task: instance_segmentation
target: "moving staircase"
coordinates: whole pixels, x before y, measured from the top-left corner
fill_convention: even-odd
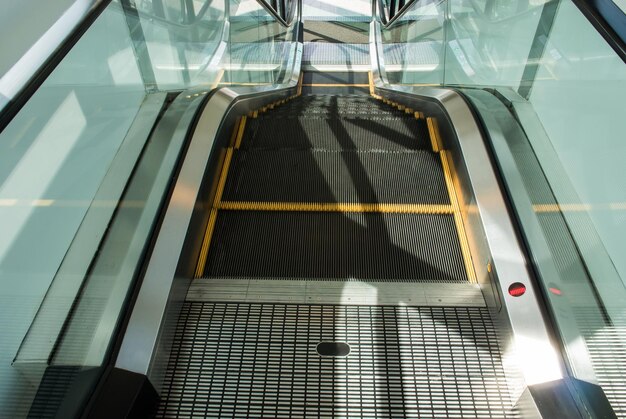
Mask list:
[[[93,0],[89,8],[77,1],[0,80],[0,139],[3,177],[0,181],[0,312],[5,320],[0,345],[0,417],[209,417],[276,418],[313,417],[438,418],[529,417],[608,418],[626,416],[624,367],[626,289],[620,235],[624,196],[610,186],[619,177],[625,59],[623,13],[612,1],[600,6],[579,0],[548,2],[437,2],[382,0],[370,2],[221,0],[174,2]]]
[[[211,416],[216,417],[502,417],[515,414],[503,367],[496,329],[478,289],[445,150],[441,150],[436,122],[416,110],[399,109],[365,94],[345,94],[354,83],[345,83],[368,74],[305,74],[303,79],[335,78],[334,95],[326,83],[309,83],[310,93],[239,119],[225,156],[206,231],[196,275],[183,306],[167,370],[159,417]]]

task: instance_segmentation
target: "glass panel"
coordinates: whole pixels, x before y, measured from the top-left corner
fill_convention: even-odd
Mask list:
[[[3,2],[0,17],[0,35],[4,39],[11,39],[11,42],[2,42],[0,49],[0,77],[4,75],[52,25],[74,1],[70,0],[63,0],[42,2],[38,0],[14,0]],[[33,13],[33,9],[37,9],[37,13]]]
[[[13,417],[26,416],[46,366],[46,360],[28,365],[11,365],[35,315],[90,207],[144,100],[145,90],[135,58],[126,23],[119,4],[111,4],[20,112],[0,135],[0,266],[0,406],[3,415]]]
[[[129,16],[129,25],[134,28],[132,32],[137,49],[146,48],[142,69],[145,81],[152,84],[159,90],[180,90],[202,85],[210,86],[216,84],[221,75],[217,65],[224,51],[220,47],[224,32],[226,4],[225,0],[184,2],[177,0],[168,0],[161,6],[161,2],[144,1],[138,2],[139,22],[135,21]],[[188,4],[193,7],[189,10],[183,7]]]
[[[340,21],[345,22],[350,21],[367,22],[371,20],[371,12],[372,4],[370,0],[354,0],[346,1],[324,0],[307,0],[303,2],[303,10],[302,15],[304,20]]]
[[[228,56],[223,62],[222,67],[225,71],[224,82],[234,85],[253,85],[278,84],[282,82],[279,78],[286,57],[293,56],[293,34],[291,30],[279,24],[269,12],[255,0],[243,0],[230,3],[230,41],[227,51]]]
[[[210,88],[227,83],[252,84],[282,83],[295,61],[295,27],[285,28],[254,0],[227,2],[223,0],[113,0],[0,135],[0,349],[0,410],[4,416],[55,416],[67,387],[80,380],[77,407],[81,407],[79,399],[88,397],[108,354],[113,336],[133,284],[186,137],[185,127],[191,125],[195,111]],[[198,89],[192,94],[178,96],[170,115],[173,135],[150,135],[155,122],[173,95],[164,93],[192,88]],[[48,382],[55,393],[54,401],[38,390],[40,382]]]
[[[619,395],[619,388],[626,389],[626,368],[619,358],[607,359],[603,353],[623,353],[626,348],[626,242],[626,191],[621,185],[626,178],[626,167],[623,162],[626,151],[626,144],[623,140],[626,126],[623,116],[623,101],[626,96],[626,66],[570,1],[561,3],[528,99],[549,139],[549,144],[542,143],[535,136],[528,136],[536,151],[549,147],[549,152],[538,152],[537,157],[544,169],[555,196],[558,208],[576,246],[592,285],[587,295],[576,295],[577,289],[564,280],[562,292],[570,294],[579,333],[590,356],[595,376],[585,377],[585,371],[577,365],[584,364],[586,354],[575,350],[575,342],[568,342],[568,351],[577,374],[591,380],[596,378],[604,388],[619,416],[626,414],[626,404]],[[571,28],[576,28],[576,37],[572,36]],[[558,318],[559,322],[565,323],[565,318]],[[597,306],[589,307],[593,301]]]
[[[519,0],[491,1],[452,0],[448,2],[449,15],[446,36],[448,40],[445,61],[445,84],[468,84],[478,86],[506,86],[518,89],[525,70],[546,0],[535,1]]]
[[[508,122],[500,126],[506,133],[506,147],[493,143],[499,162],[517,166],[522,183],[512,177],[513,167],[503,167],[502,173],[507,183],[546,297],[559,329],[570,369],[577,378],[601,384],[619,417],[626,415],[626,369],[622,358],[626,345],[626,190],[622,185],[626,179],[624,132],[626,128],[623,100],[626,95],[626,65],[571,0],[552,1],[536,0],[451,0],[416,3],[409,14],[393,26],[382,31],[384,63],[388,82],[403,84],[433,84],[468,87],[464,92],[491,121],[506,117]],[[428,42],[441,44],[432,56],[432,71],[416,71],[417,53],[408,50],[424,51]],[[517,134],[511,127],[511,116],[500,100],[511,106],[523,129]],[[498,96],[488,94],[478,88],[496,89]],[[402,52],[395,58],[395,48]]]
[[[442,84],[444,75],[444,32],[440,17],[445,13],[445,5],[433,2],[417,2],[409,11],[399,18],[393,26],[382,34],[384,66],[389,83],[409,85]]]

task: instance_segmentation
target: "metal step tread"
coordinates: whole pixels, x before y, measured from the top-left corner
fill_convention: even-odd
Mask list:
[[[486,307],[485,302],[478,284],[429,282],[413,283],[405,283],[378,281],[366,281],[350,280],[326,281],[311,279],[262,279],[202,278],[193,281],[187,293],[186,301],[273,303],[341,305],[378,305],[468,307]]]
[[[301,96],[284,105],[276,107],[269,112],[259,114],[258,119],[263,120],[271,120],[300,117],[325,118],[364,118],[377,120],[382,119],[396,119],[413,120],[415,115],[406,113],[375,99],[368,95],[341,93],[315,93]],[[368,87],[362,87],[369,91]]]
[[[423,307],[185,302],[182,307],[164,382],[158,416],[172,418],[196,416],[245,418],[256,417],[288,418],[317,417],[374,417],[379,418],[416,417],[517,417],[506,381],[497,334],[486,307]],[[317,345],[331,342],[345,350],[340,356],[320,356]]]
[[[420,124],[416,119],[409,117],[390,117],[377,119],[364,117],[344,118],[329,118],[322,116],[316,118],[299,116],[291,118],[283,118],[277,113],[269,117],[248,119],[241,148],[280,149],[363,150],[426,150],[431,149],[426,127],[424,123]]]
[[[307,150],[238,150],[233,156],[223,196],[223,201],[355,203],[413,203],[443,205],[450,203],[439,156],[429,151],[399,152],[325,151]]]
[[[289,211],[219,211],[217,217],[203,277],[277,278],[370,279],[390,281],[422,281],[467,282],[467,276],[452,214],[353,213]]]
[[[367,73],[343,72],[303,72],[303,83],[305,84],[369,84],[369,77]]]

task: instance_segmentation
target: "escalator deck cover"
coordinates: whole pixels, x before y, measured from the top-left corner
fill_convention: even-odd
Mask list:
[[[229,417],[246,418],[343,417],[407,418],[438,417],[490,418],[519,417],[512,409],[512,398],[507,388],[496,331],[486,308],[460,307],[344,306],[186,302],[182,308],[162,391],[158,417]],[[348,343],[352,351],[346,357],[322,357],[316,351],[318,343],[327,341]]]

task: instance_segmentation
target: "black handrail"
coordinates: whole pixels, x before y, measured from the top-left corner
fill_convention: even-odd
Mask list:
[[[382,24],[385,29],[390,27],[409,11],[414,4],[421,0],[390,0],[389,8],[386,6],[383,0],[377,0],[379,13],[378,15]]]
[[[0,111],[0,132],[1,134],[8,125],[33,95],[56,68],[79,40],[111,2],[113,0],[101,0],[95,3],[71,32],[67,38],[51,52],[45,61],[33,74],[30,78]]]
[[[301,0],[290,0],[288,6],[286,3],[285,7],[288,8],[288,13],[284,13],[286,17],[282,17],[280,13],[266,0],[257,0],[258,3],[279,22],[282,26],[286,27],[290,27],[292,25],[294,17],[295,7],[293,7],[293,3]],[[279,0],[268,0],[277,5]]]
[[[626,15],[623,10],[619,7],[611,0],[571,0],[622,60],[626,64]]]
[[[64,41],[58,45],[55,50],[51,51],[48,57],[45,61],[33,74],[30,78],[0,111],[0,133],[2,133],[12,120],[66,56],[105,9],[108,7],[112,0],[98,0],[93,6],[82,18]],[[284,10],[285,18],[282,17],[263,0],[257,0],[259,4],[265,8],[282,26],[289,27],[292,25],[296,8],[292,6],[293,2],[301,0],[290,0],[288,10]],[[207,10],[203,7],[200,11],[199,15],[204,14]],[[285,0],[281,0],[282,4],[287,2]]]

